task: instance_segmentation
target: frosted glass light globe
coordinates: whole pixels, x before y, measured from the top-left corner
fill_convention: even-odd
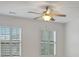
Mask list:
[[[44,21],[50,21],[51,17],[52,16],[44,15],[43,17]]]

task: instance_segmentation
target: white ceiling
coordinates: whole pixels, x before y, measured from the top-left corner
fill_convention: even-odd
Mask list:
[[[55,17],[56,21],[56,22],[65,23],[71,20],[79,17],[79,2],[78,1],[74,2],[65,1],[67,2],[63,1],[65,2],[62,1],[58,2],[57,0],[56,2],[54,1],[49,2],[51,1],[25,1],[21,2],[23,1],[19,1],[15,2],[17,1],[12,2],[11,0],[11,2],[7,1],[8,2],[4,1],[5,2],[0,1],[0,15],[3,14],[4,15],[8,15],[20,17],[28,18],[32,20],[34,20],[32,19],[36,17],[40,15],[39,14],[35,14],[27,13],[29,11],[41,12],[40,13],[45,9],[43,9],[39,6],[42,6],[52,4],[52,5],[60,3],[64,6],[60,7],[62,6],[58,6],[57,5],[56,10],[67,15],[66,17]],[[14,14],[10,14],[10,12],[12,13]]]

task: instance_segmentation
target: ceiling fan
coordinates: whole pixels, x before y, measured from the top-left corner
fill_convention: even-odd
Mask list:
[[[66,17],[66,15],[53,10],[50,6],[45,6],[45,10],[41,13],[30,11],[28,13],[40,14],[40,16],[34,18],[34,19],[43,18],[44,21],[55,21],[54,17],[56,16],[65,17]]]

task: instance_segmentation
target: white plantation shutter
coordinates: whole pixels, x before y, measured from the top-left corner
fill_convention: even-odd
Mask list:
[[[21,56],[21,28],[15,27],[11,28],[11,27],[4,26],[0,26],[0,56],[5,56],[3,57],[8,56]]]
[[[42,30],[41,33],[41,56],[55,56],[56,54],[56,31],[54,31]]]

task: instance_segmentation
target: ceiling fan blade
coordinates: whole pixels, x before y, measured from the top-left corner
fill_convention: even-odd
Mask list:
[[[54,12],[53,11],[52,16],[57,16],[66,17],[66,15],[58,12]]]
[[[39,17],[32,18],[35,20],[41,17],[42,16],[37,16]]]
[[[41,13],[29,11],[28,13],[40,14],[41,14]]]
[[[59,14],[57,15],[56,16],[66,17],[66,15],[64,14]]]
[[[56,21],[54,20],[56,19],[52,18],[49,20]]]

